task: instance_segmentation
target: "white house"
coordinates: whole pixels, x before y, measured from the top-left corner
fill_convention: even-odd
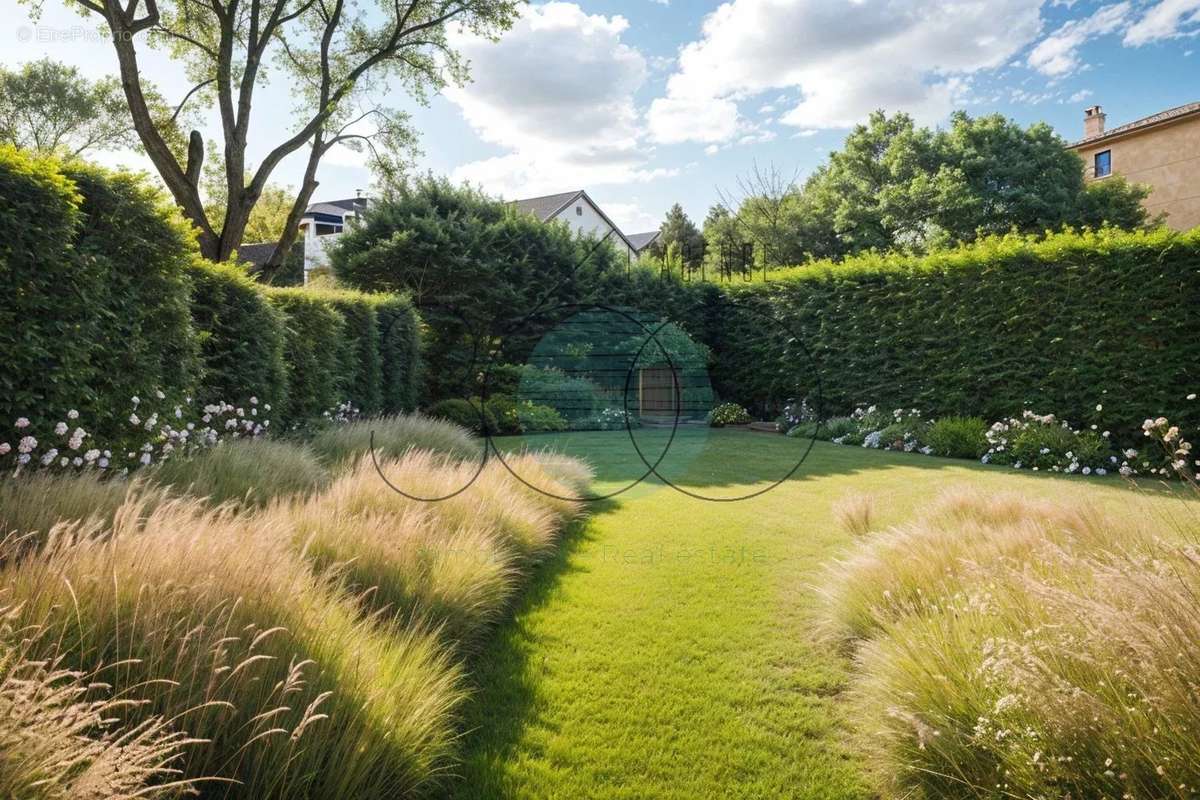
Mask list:
[[[609,240],[631,260],[637,259],[658,237],[658,231],[626,236],[583,190],[568,192],[510,202],[519,212],[533,215],[542,222],[563,221],[573,230]],[[367,206],[368,198],[358,197],[349,199],[319,202],[310,205],[301,219],[298,236],[303,246],[305,283],[313,270],[328,269],[327,248],[336,241],[344,231],[354,225]],[[264,263],[274,248],[273,244],[245,244],[239,250],[240,257],[253,263]]]
[[[607,238],[631,260],[636,259],[657,237],[657,232],[626,236],[597,205],[583,189],[567,192],[515,201],[511,203],[519,212],[533,215],[543,222],[564,221],[572,230],[601,239]]]
[[[299,227],[300,235],[303,239],[305,275],[315,269],[328,268],[329,264],[326,248],[338,238],[346,228],[354,225],[358,217],[365,209],[368,202],[367,198],[358,197],[350,199],[320,202],[310,205],[301,219]]]

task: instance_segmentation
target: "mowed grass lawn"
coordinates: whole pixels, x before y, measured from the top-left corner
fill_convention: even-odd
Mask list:
[[[813,635],[818,569],[850,541],[833,519],[830,505],[850,491],[871,494],[881,525],[904,521],[944,488],[965,484],[1042,496],[1087,495],[1095,504],[1120,507],[1131,490],[1117,479],[1056,478],[963,462],[817,443],[794,477],[760,497],[740,502],[707,502],[685,496],[652,479],[613,499],[593,504],[591,517],[572,531],[558,557],[543,566],[514,616],[474,659],[475,695],[469,707],[461,779],[452,782],[453,797],[465,798],[852,798],[871,796],[851,745],[839,695],[847,685],[846,663]],[[788,471],[809,443],[784,437],[729,430],[681,430],[660,469],[667,478],[694,492],[731,497],[766,486]],[[585,458],[597,469],[599,491],[613,491],[645,472],[624,431],[499,440],[504,447],[550,447]],[[653,462],[667,437],[664,431],[642,431],[637,440]]]

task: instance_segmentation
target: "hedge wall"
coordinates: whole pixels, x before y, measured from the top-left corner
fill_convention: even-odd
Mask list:
[[[107,171],[78,162],[64,163],[36,158],[8,146],[0,149],[0,194],[4,199],[0,220],[0,280],[7,296],[0,321],[0,348],[4,353],[0,414],[10,423],[21,415],[34,421],[29,433],[45,435],[45,427],[65,418],[68,410],[78,410],[92,432],[112,437],[124,428],[132,396],[157,389],[178,400],[193,389],[199,374],[197,343],[191,324],[189,306],[190,232],[156,192],[133,173]]]
[[[421,340],[420,319],[414,307],[407,297],[387,294],[373,295],[379,332],[381,361],[382,412],[395,413],[411,411],[417,407],[421,383]]]
[[[272,411],[286,409],[288,394],[288,364],[285,358],[285,316],[266,297],[260,287],[241,269],[232,265],[219,265],[197,260],[190,269],[193,284],[192,305],[193,324],[199,339],[204,378],[197,395],[202,403],[224,401],[241,404],[253,396],[272,407]]]
[[[378,414],[382,407],[382,357],[380,351],[380,333],[376,308],[371,296],[349,291],[322,291],[320,296],[342,315],[346,326],[344,333],[341,354],[339,358],[342,369],[340,377],[340,395],[367,414]]]
[[[827,413],[843,413],[864,402],[919,409],[927,415],[968,414],[995,420],[1026,408],[1129,435],[1145,416],[1162,414],[1195,428],[1200,422],[1200,402],[1185,400],[1200,384],[1200,229],[1184,235],[1163,230],[1134,233],[1110,231],[1050,235],[1041,241],[1013,236],[988,239],[976,245],[920,258],[869,256],[834,265],[823,262],[779,275],[777,280],[728,290],[732,300],[763,308],[787,323],[786,335],[797,334],[812,354],[813,362],[796,354],[781,360],[767,323],[744,311],[729,315],[717,341],[714,377],[723,395],[763,409],[778,407],[791,396],[815,389],[818,374]]]
[[[6,430],[21,416],[33,422],[23,433],[43,438],[74,408],[96,441],[119,441],[128,431],[132,397],[162,390],[168,404],[191,396],[201,403],[223,400],[241,405],[252,396],[273,407],[270,417],[287,425],[325,414],[347,400],[368,413],[412,409],[419,377],[419,321],[406,296],[268,288],[254,282],[239,267],[201,262],[190,230],[163,196],[137,175],[39,157],[5,146],[0,148],[0,277],[8,297],[0,307],[0,428]]]

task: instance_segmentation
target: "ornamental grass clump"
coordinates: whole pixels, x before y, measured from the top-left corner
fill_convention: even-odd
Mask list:
[[[299,443],[264,439],[245,439],[225,442],[188,458],[171,459],[148,471],[147,478],[150,483],[169,488],[173,493],[202,498],[214,505],[230,502],[247,507],[264,505],[275,498],[308,494],[318,490],[328,482],[329,476],[310,447]]]
[[[977,571],[1006,558],[1030,558],[1045,541],[1075,539],[1091,543],[1108,530],[1098,524],[1094,514],[1085,510],[1023,500],[1018,494],[987,494],[967,488],[946,491],[934,504],[929,513],[914,522],[889,528],[859,541],[849,554],[827,566],[818,590],[824,599],[827,629],[842,642],[869,637],[897,618],[937,607],[945,597],[954,595]]]
[[[314,451],[330,466],[339,467],[369,451],[373,434],[376,455],[380,458],[399,458],[412,449],[422,449],[448,454],[461,459],[480,458],[484,442],[471,436],[468,430],[452,422],[419,414],[385,416],[359,420],[327,428],[316,434],[310,443]]]
[[[259,799],[308,797],[388,798],[409,795],[430,785],[446,768],[453,739],[452,713],[463,697],[459,669],[431,634],[382,625],[362,618],[352,600],[314,574],[295,552],[290,531],[278,517],[234,514],[228,507],[211,510],[197,500],[168,500],[149,510],[133,498],[118,511],[108,537],[80,524],[58,526],[40,556],[7,562],[0,579],[15,610],[12,626],[41,625],[47,632],[28,657],[97,676],[124,699],[140,701],[124,709],[120,722],[133,727],[158,717],[206,744],[191,747],[177,764],[184,778],[219,778],[231,781],[211,790],[216,796]]]
[[[320,574],[335,575],[360,601],[373,618],[438,630],[441,639],[460,648],[469,647],[506,607],[522,576],[551,549],[568,521],[580,511],[577,504],[546,497],[520,484],[498,463],[492,460],[473,480],[479,464],[456,461],[424,451],[412,451],[402,458],[379,463],[384,478],[393,486],[414,497],[447,498],[435,503],[407,498],[384,483],[370,459],[362,459],[325,491],[299,504],[282,504],[270,510],[272,516],[286,519],[295,546]],[[562,457],[548,458],[545,468],[535,455],[509,456],[513,469],[564,497],[576,489],[566,481],[584,481],[589,473]],[[463,486],[468,488],[453,497],[445,497]]]
[[[138,485],[135,481],[106,480],[96,471],[79,474],[41,471],[0,478],[0,541],[10,534],[25,537],[21,550],[32,547],[45,540],[53,526],[64,521],[86,521],[102,528],[109,527],[116,512],[126,501],[131,488]],[[143,503],[151,503],[150,494],[143,494]],[[9,554],[14,552],[10,541]]]
[[[196,781],[180,778],[176,766],[187,748],[203,744],[172,728],[163,718],[149,717],[135,725],[121,727],[116,721],[134,701],[112,699],[108,686],[95,682],[94,676],[61,667],[57,661],[30,659],[28,652],[45,633],[35,627],[22,630],[18,636],[7,622],[15,609],[0,606],[0,657],[0,797],[28,800],[122,800],[136,798],[172,798],[194,787]]]
[[[856,676],[850,697],[855,718],[882,796],[907,798],[1006,797],[1190,797],[1200,789],[1200,694],[1200,559],[1196,547],[1200,519],[1194,502],[1181,505],[1185,517],[1168,524],[1134,508],[1119,516],[1064,504],[960,492],[948,497],[918,522],[872,536],[829,574],[839,585],[828,593],[827,619],[832,629],[857,639]]]

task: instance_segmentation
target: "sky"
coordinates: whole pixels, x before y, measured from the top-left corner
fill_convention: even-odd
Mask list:
[[[584,188],[627,234],[655,229],[676,202],[699,224],[712,204],[738,195],[737,179],[759,164],[802,179],[841,146],[848,130],[875,109],[908,112],[922,125],[944,126],[955,109],[978,115],[999,112],[1025,125],[1044,120],[1070,141],[1081,137],[1083,108],[1101,103],[1112,127],[1200,97],[1200,0],[726,0],[576,0],[531,4],[498,44],[454,31],[451,43],[471,61],[473,79],[418,104],[396,85],[381,94],[384,103],[410,112],[421,141],[417,169],[469,182],[507,200]],[[78,66],[90,77],[117,73],[112,45],[95,33],[95,18],[81,17],[58,0],[44,0],[38,20],[18,0],[0,0],[9,40],[0,50],[5,67],[46,56]],[[252,119],[250,157],[261,156],[292,124],[290,87],[280,79],[259,91]],[[325,158],[315,199],[334,199],[371,191],[371,177],[362,155],[339,146]],[[190,88],[181,69],[162,52],[141,47],[143,69],[169,97],[179,98]],[[296,156],[280,165],[273,183],[298,186],[304,162]],[[149,169],[148,161],[132,152],[99,156],[106,163]]]

